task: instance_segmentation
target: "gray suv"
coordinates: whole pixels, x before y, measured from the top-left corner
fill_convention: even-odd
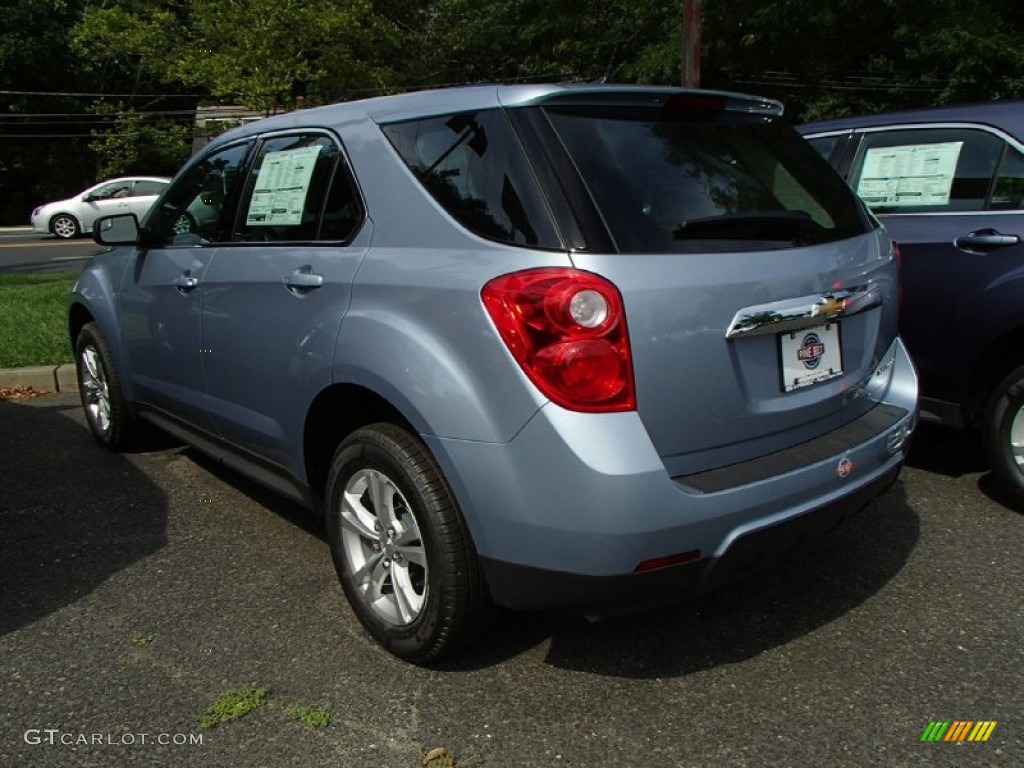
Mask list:
[[[897,334],[897,269],[890,237],[830,167],[783,119],[777,102],[742,95],[653,87],[532,85],[471,87],[393,96],[296,112],[255,122],[223,135],[187,164],[140,225],[132,215],[104,218],[94,237],[113,248],[88,265],[72,291],[69,321],[87,420],[101,445],[120,450],[153,424],[323,515],[340,584],[366,629],[393,654],[421,664],[453,652],[481,634],[493,605],[603,615],[643,610],[730,581],[828,529],[888,487],[897,477],[916,418],[917,377]],[[183,229],[180,218],[204,194],[213,212]]]

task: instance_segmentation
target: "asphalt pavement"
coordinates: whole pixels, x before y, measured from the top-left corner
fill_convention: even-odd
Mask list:
[[[501,614],[486,643],[459,660],[426,670],[403,663],[377,648],[360,628],[337,586],[321,521],[170,441],[124,456],[97,448],[88,433],[74,392],[0,405],[0,766],[323,766],[415,768],[429,750],[444,746],[457,767],[660,766],[1024,766],[1024,519],[995,496],[972,437],[923,425],[908,466],[890,493],[800,557],[753,579],[657,613],[600,623],[544,614]],[[199,721],[219,696],[249,687],[267,690],[264,704],[240,719],[202,730]],[[931,721],[996,721],[987,742],[921,742]],[[330,723],[318,728],[301,721],[302,708],[330,712]]]

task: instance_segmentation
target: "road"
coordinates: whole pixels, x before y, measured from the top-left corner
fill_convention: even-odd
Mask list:
[[[460,660],[429,670],[410,666],[385,654],[364,635],[336,585],[321,521],[170,442],[130,456],[107,453],[92,444],[74,394],[0,406],[0,766],[336,766],[415,768],[429,748],[447,747],[459,768],[822,766],[1024,766],[1024,517],[1000,504],[980,462],[976,441],[925,424],[917,436],[908,467],[890,493],[805,554],[754,579],[658,613],[600,623],[543,614],[503,614],[486,643]],[[221,694],[251,685],[269,690],[265,705],[236,721],[200,731],[199,718]],[[985,743],[921,743],[923,731],[936,720],[997,721]],[[329,708],[331,724],[317,729],[298,721],[295,707]]]
[[[92,256],[104,250],[105,246],[98,245],[89,237],[78,238],[71,240],[61,240],[52,236],[36,234],[27,228],[2,228],[0,232],[0,272],[35,272],[65,270],[81,270]]]

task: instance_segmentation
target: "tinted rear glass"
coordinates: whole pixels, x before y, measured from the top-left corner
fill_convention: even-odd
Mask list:
[[[762,115],[718,111],[560,106],[544,110],[579,171],[621,252],[701,252],[796,247],[845,239],[863,233],[873,226],[858,200],[822,157],[784,121]]]

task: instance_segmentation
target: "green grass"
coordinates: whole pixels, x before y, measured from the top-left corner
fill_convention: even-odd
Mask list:
[[[305,706],[297,705],[286,708],[286,714],[293,719],[300,721],[310,728],[322,728],[328,726],[331,721],[331,713],[329,708],[325,706],[313,708]]]
[[[50,272],[26,274],[0,274],[0,368],[52,365],[72,362],[73,358],[67,334],[67,295],[77,276],[75,272]]]
[[[252,686],[245,689],[224,691],[208,708],[199,721],[199,729],[210,729],[222,724],[238,719],[267,704],[268,688],[256,688]]]

